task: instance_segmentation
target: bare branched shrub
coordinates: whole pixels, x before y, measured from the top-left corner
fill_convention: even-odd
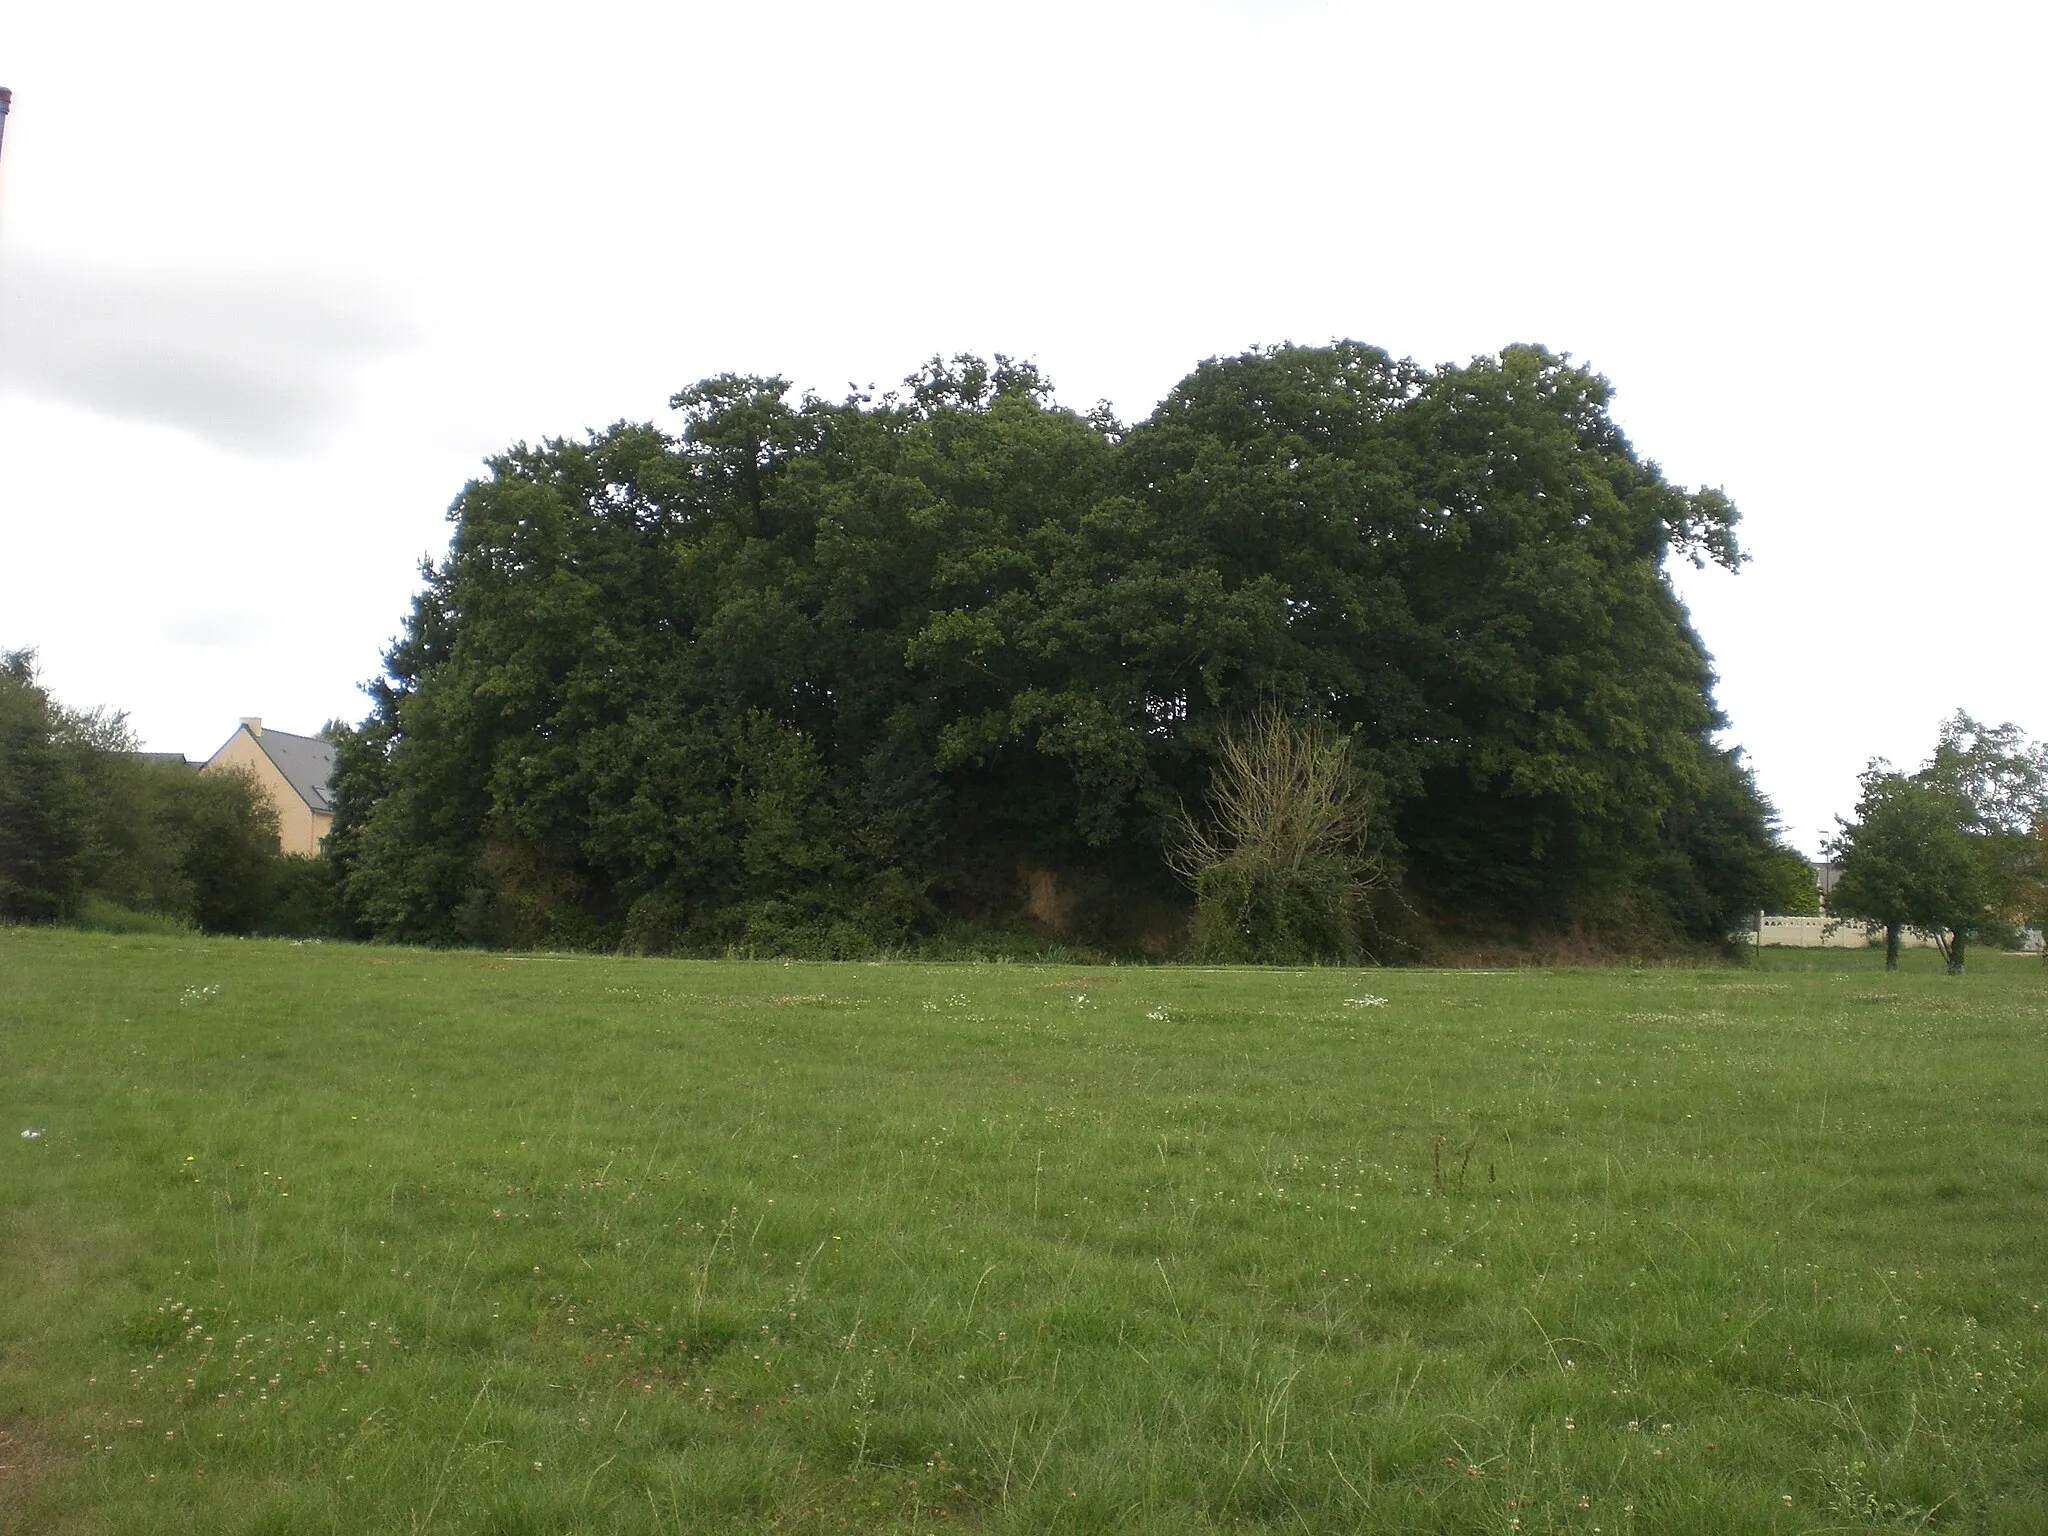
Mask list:
[[[1359,954],[1369,892],[1390,883],[1385,865],[1368,844],[1375,802],[1353,759],[1350,741],[1319,720],[1301,721],[1270,708],[1225,734],[1219,744],[1204,824],[1182,809],[1169,859],[1196,894],[1195,950],[1203,959],[1266,963],[1353,959]]]

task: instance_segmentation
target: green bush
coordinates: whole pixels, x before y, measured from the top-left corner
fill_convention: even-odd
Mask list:
[[[1195,882],[1196,906],[1193,949],[1197,958],[1212,963],[1340,963],[1355,959],[1360,950],[1355,882],[1343,863],[1334,859],[1315,859],[1297,868],[1288,868],[1248,851],[1235,854],[1205,869]]]
[[[86,898],[79,911],[64,925],[79,931],[120,935],[187,935],[193,931],[189,923],[174,914],[138,910],[95,896]]]
[[[307,857],[275,854],[270,879],[270,903],[256,930],[267,936],[299,938],[345,938],[350,936],[342,906],[338,873],[333,861],[323,856]]]
[[[179,868],[190,893],[190,917],[208,933],[252,934],[258,931],[269,912],[279,865],[277,813],[252,775],[243,769],[188,775],[185,789],[172,811],[172,828],[180,846]]]
[[[1194,955],[1214,963],[1344,962],[1358,957],[1371,892],[1390,885],[1383,863],[1368,846],[1374,794],[1352,765],[1349,741],[1318,720],[1297,720],[1270,709],[1220,739],[1209,799],[1213,822],[1205,827],[1184,816],[1174,862],[1195,893]]]

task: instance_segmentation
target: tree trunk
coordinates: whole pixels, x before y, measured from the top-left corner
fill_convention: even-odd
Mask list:
[[[1964,967],[1966,936],[1961,930],[1952,930],[1946,952],[1948,974],[1953,975],[1961,974]]]
[[[1885,939],[1885,967],[1887,971],[1895,971],[1898,967],[1901,939],[1901,925],[1895,921],[1886,924]]]

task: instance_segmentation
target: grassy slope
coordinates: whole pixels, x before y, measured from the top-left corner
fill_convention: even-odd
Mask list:
[[[1731,1532],[1916,1527],[2048,1531],[2048,977],[2039,965],[1985,956],[1952,981],[1920,954],[1895,978],[1853,955],[1784,956],[1753,972],[1283,973],[574,960],[0,930],[0,1527],[128,1531],[620,1531],[770,1528]]]

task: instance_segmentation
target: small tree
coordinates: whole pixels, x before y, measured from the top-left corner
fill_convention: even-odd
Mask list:
[[[2041,914],[2044,878],[2040,829],[2048,822],[2048,746],[2030,742],[2017,725],[1985,726],[1960,711],[1943,723],[1935,752],[1917,774],[1901,775],[1876,762],[1865,774],[1855,823],[1846,823],[1835,845],[1845,867],[1830,902],[1834,912],[1886,925],[1888,967],[1895,966],[1900,928],[1907,924],[1934,935],[1952,974],[1961,971],[1970,940],[2009,938]]]
[[[1984,908],[1979,932],[1988,942],[2009,942],[2045,915],[2042,828],[2048,825],[2048,744],[2033,742],[2013,723],[1988,727],[1960,711],[1943,723],[1936,750],[1919,777],[1953,796],[1961,809],[1961,824],[1979,864]]]
[[[1965,945],[1981,919],[1984,903],[1981,862],[1963,829],[1964,813],[1956,798],[1917,776],[1908,777],[1875,762],[1863,775],[1855,822],[1844,822],[1831,847],[1842,868],[1828,902],[1831,914],[1883,925],[1886,937],[1886,969],[1896,969],[1903,930],[1909,926],[1935,934],[1951,973],[1961,970]]]
[[[1350,742],[1320,721],[1299,721],[1270,708],[1220,739],[1211,783],[1208,825],[1182,811],[1170,862],[1196,893],[1195,951],[1204,958],[1226,962],[1281,963],[1352,959],[1360,952],[1367,896],[1389,882],[1383,861],[1367,846],[1374,800],[1353,762]]]

